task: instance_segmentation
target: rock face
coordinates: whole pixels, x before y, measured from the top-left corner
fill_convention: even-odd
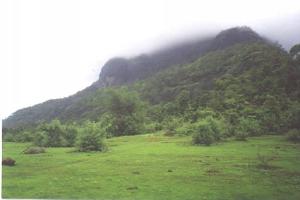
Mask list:
[[[253,42],[261,42],[265,40],[250,28],[245,26],[243,27],[237,27],[225,30],[219,33],[217,36],[199,40],[190,41],[175,45],[158,51],[148,55],[141,55],[130,59],[122,58],[111,58],[103,67],[98,80],[94,85],[98,87],[103,87],[126,84],[143,79],[160,70],[162,70],[174,65],[179,65],[191,62],[207,52],[220,49],[223,49],[227,47],[238,43]]]
[[[255,32],[250,28],[246,26],[242,26],[244,27],[237,27],[225,30],[221,32],[217,35],[212,43],[211,49],[222,49],[229,46],[233,45],[237,43],[254,42],[261,42],[265,40],[261,37]]]

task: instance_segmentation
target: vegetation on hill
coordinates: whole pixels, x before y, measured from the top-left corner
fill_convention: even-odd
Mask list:
[[[300,130],[300,70],[297,61],[293,59],[297,46],[293,47],[290,55],[281,48],[262,39],[254,32],[245,27],[223,31],[214,39],[210,46],[210,50],[192,62],[163,67],[157,72],[140,80],[136,77],[128,81],[121,81],[127,74],[121,70],[127,70],[128,66],[123,69],[125,60],[119,59],[109,62],[108,65],[115,65],[118,69],[116,73],[113,66],[111,72],[105,65],[100,82],[110,77],[117,78],[124,75],[121,79],[103,88],[79,92],[80,98],[76,97],[66,108],[61,108],[59,103],[46,117],[52,120],[37,121],[31,126],[20,126],[19,129],[4,130],[4,140],[9,141],[26,141],[44,142],[39,146],[74,146],[79,137],[78,130],[83,128],[87,120],[97,123],[106,137],[137,134],[165,129],[167,133],[189,135],[194,134],[196,143],[212,143],[233,135],[238,139],[244,140],[249,136],[255,136],[265,134],[281,134],[293,129]],[[36,118],[36,112],[20,111],[7,120],[22,119]],[[222,124],[222,131],[218,131],[218,137],[211,136],[217,132],[211,128],[210,122],[217,122]],[[31,108],[38,111],[48,108],[43,105]],[[71,127],[68,131],[60,126]],[[201,130],[206,130],[201,136]],[[207,135],[207,131],[213,133]],[[70,99],[61,101],[72,101]],[[40,112],[45,114],[45,110]]]
[[[177,65],[185,65],[191,63],[206,53],[220,49],[224,49],[237,43],[262,42],[269,43],[268,41],[262,38],[248,27],[236,27],[221,32],[215,37],[211,36],[206,38],[195,39],[178,43],[153,52],[149,54],[145,54],[128,59],[129,58],[114,58],[108,61],[103,67],[98,80],[90,86],[83,90],[71,96],[66,98],[50,100],[46,102],[30,107],[19,110],[3,121],[3,126],[6,128],[17,128],[35,126],[39,123],[44,122],[49,122],[56,118],[65,121],[76,118],[81,118],[79,113],[87,111],[85,105],[79,107],[73,106],[84,98],[92,94],[98,89],[113,86],[119,86],[133,83],[137,81],[146,79],[161,71]],[[75,116],[72,115],[75,111]]]

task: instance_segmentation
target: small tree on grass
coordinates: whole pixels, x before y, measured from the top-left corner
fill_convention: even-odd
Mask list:
[[[33,144],[37,146],[42,147],[46,146],[47,142],[47,138],[46,133],[45,131],[38,131],[37,133],[36,131],[35,137],[33,141]]]
[[[107,95],[108,99],[105,99],[104,104],[105,104],[110,117],[109,116],[110,125],[107,129],[108,133],[113,136],[132,135],[141,133],[144,129],[144,113],[143,104],[139,96],[136,92],[129,91],[128,88],[123,87],[118,89],[110,89],[106,90]]]
[[[192,134],[192,139],[194,144],[200,144],[211,145],[211,144],[220,140],[221,140],[225,127],[224,123],[220,120],[214,118],[210,116],[202,120],[195,124],[195,131],[193,135]]]
[[[45,136],[45,138],[43,141],[44,144],[41,146],[53,147],[59,147],[64,146],[64,137],[63,139],[64,132],[64,128],[62,124],[61,124],[59,120],[55,119],[56,120],[52,120],[50,123],[46,124],[42,124],[39,128],[40,132],[41,130]],[[40,146],[42,145],[38,145]]]
[[[199,132],[193,134],[193,143],[196,144],[204,144],[208,146],[212,144],[215,141],[213,136],[212,131],[208,124],[204,123],[200,125],[199,124],[198,130]]]
[[[262,131],[261,126],[257,120],[255,118],[251,117],[242,117],[241,119],[240,117],[238,124],[236,125],[235,132],[235,136],[236,140],[242,141],[246,141],[248,136],[257,136],[262,134]]]
[[[90,151],[103,151],[106,149],[105,138],[105,132],[101,129],[97,123],[91,122],[89,122],[89,121],[85,123],[81,131],[81,136],[80,136],[78,144],[77,144],[79,151],[85,151],[83,152]]]
[[[76,127],[71,125],[65,127],[64,135],[63,135],[65,142],[65,146],[70,147],[74,146],[75,144],[78,133],[78,131]]]

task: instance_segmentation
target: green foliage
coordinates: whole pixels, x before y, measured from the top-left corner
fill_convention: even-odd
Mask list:
[[[77,146],[79,151],[85,151],[83,152],[90,151],[103,151],[106,149],[105,138],[105,134],[98,124],[94,122],[86,121],[88,122],[85,122],[80,132],[81,132],[79,140]]]
[[[36,154],[45,153],[46,152],[44,148],[40,147],[30,147],[26,149],[22,152],[25,154]]]
[[[210,145],[215,142],[220,141],[224,133],[224,123],[220,120],[216,119],[212,117],[208,117],[202,120],[201,120],[195,124],[195,131],[193,135],[192,134],[192,139],[194,144],[201,144]]]
[[[65,141],[65,146],[70,147],[71,147],[75,145],[78,133],[78,128],[74,125],[70,125],[66,126],[64,130],[63,137]]]
[[[3,140],[6,142],[14,142],[15,140],[14,135],[11,133],[7,133],[3,136]]]
[[[246,141],[248,136],[249,136],[247,132],[244,132],[240,130],[237,130],[235,133],[235,139],[239,141]]]
[[[31,131],[27,131],[23,130],[19,132],[11,133],[9,132],[4,135],[4,141],[17,142],[29,142],[33,141],[34,137],[33,133]]]
[[[195,126],[192,124],[188,122],[184,123],[182,123],[176,130],[176,134],[179,135],[183,136],[192,135],[195,131]]]
[[[113,90],[107,90],[108,98],[106,99],[106,103],[107,109],[109,113],[109,118],[110,124],[107,130],[109,134],[114,136],[129,135],[138,134],[142,132],[144,128],[144,114],[141,101],[137,93],[129,91],[126,87]]]
[[[33,144],[37,146],[42,147],[46,146],[47,142],[47,133],[44,131],[38,131],[37,133],[36,131],[35,137],[33,143]]]
[[[292,57],[293,57],[298,53],[300,53],[300,44],[297,44],[295,45],[291,48],[289,52]]]
[[[261,126],[257,120],[255,118],[251,117],[243,117],[239,119],[239,122],[237,126],[237,130],[238,132],[243,133],[250,136],[258,136],[262,134]]]
[[[197,127],[197,132],[192,135],[192,139],[194,144],[201,144],[210,145],[215,141],[213,136],[214,134],[208,122],[204,121],[202,122],[200,122]]]
[[[145,126],[145,133],[153,133],[159,131],[163,129],[163,125],[161,123],[155,122],[149,122],[151,123],[146,123]]]
[[[179,134],[184,135],[194,133],[194,124],[209,117],[222,121],[222,137],[235,136],[241,139],[245,139],[249,136],[255,136],[265,134],[281,134],[290,129],[300,129],[300,108],[299,104],[300,90],[300,70],[287,52],[273,45],[262,43],[251,43],[249,44],[238,44],[222,50],[211,51],[190,63],[170,67],[161,71],[146,79],[138,80],[132,84],[102,88],[97,91],[93,88],[79,93],[66,111],[62,108],[69,103],[64,100],[55,103],[62,106],[61,111],[53,105],[49,107],[53,116],[58,115],[60,120],[68,122],[90,120],[99,122],[107,137],[138,134],[145,132],[151,132],[165,128],[169,135]],[[43,131],[46,136],[43,140],[46,146],[72,146],[76,140],[76,124],[74,130],[68,130],[67,125],[61,124],[54,120],[38,130]],[[19,130],[11,136],[7,136],[9,141],[27,141],[32,140],[33,131],[29,131],[25,127],[25,130]],[[172,118],[179,119],[172,126]],[[27,130],[30,134],[20,134]],[[33,109],[32,114],[40,113]],[[12,132],[10,129],[4,132]]]
[[[281,114],[285,120],[285,127],[288,129],[300,129],[300,102],[299,102],[291,101],[293,102],[289,102],[288,108],[285,112],[281,113]]]
[[[292,142],[299,143],[300,141],[300,130],[298,129],[293,129],[288,131],[286,136],[288,140]]]
[[[43,144],[47,147],[57,147],[64,146],[64,137],[63,139],[64,132],[64,128],[60,122],[59,120],[55,119],[56,120],[52,120],[49,124],[43,124],[40,128],[40,130],[44,131],[44,132],[46,135],[45,144]]]
[[[174,117],[172,118],[166,118],[164,122],[163,122],[165,129],[165,135],[168,136],[172,136],[176,134],[176,128],[181,124],[182,124],[181,120],[178,118],[174,118]]]
[[[178,113],[184,113],[185,110],[188,109],[190,102],[190,92],[186,90],[182,90],[176,97],[175,99],[175,103]]]

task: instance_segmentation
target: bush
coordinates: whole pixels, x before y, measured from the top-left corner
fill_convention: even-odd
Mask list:
[[[64,146],[65,141],[64,140],[63,136],[65,132],[64,127],[60,122],[59,120],[55,119],[56,120],[52,120],[49,124],[44,124],[38,129],[41,130],[45,135],[45,137],[43,142],[43,146],[50,147],[59,147]]]
[[[105,141],[104,143],[105,138],[105,134],[103,130],[99,127],[97,123],[92,122],[88,122],[84,124],[84,126],[81,131],[81,136],[77,145],[80,152],[81,151],[85,152],[88,151],[104,151],[106,148]]]
[[[127,87],[123,87],[118,89],[110,89],[104,90],[104,94],[106,91],[107,97],[103,103],[106,107],[110,116],[109,118],[109,125],[106,130],[109,134],[113,136],[130,135],[138,134],[144,132],[144,113],[143,104],[138,94],[138,93],[130,91]]]
[[[294,142],[298,142],[296,143],[300,142],[300,130],[296,129],[291,129],[293,130],[289,130],[287,134],[287,140]]]
[[[212,131],[209,127],[210,126],[206,125],[202,124],[204,125],[199,126],[198,132],[193,134],[192,139],[193,139],[193,143],[196,144],[204,144],[208,146],[212,144],[215,141],[213,136]]]
[[[182,123],[181,119],[177,118],[169,118],[164,121],[165,133],[164,135],[167,136],[172,136],[176,134],[177,132],[176,133],[176,129],[181,123],[182,125]]]
[[[65,142],[64,146],[71,147],[75,145],[76,140],[78,133],[78,131],[76,127],[71,126],[67,126],[65,129],[64,134],[63,136],[65,141],[63,142]]]
[[[248,136],[247,132],[239,131],[238,130],[235,134],[235,139],[239,141],[246,141]]]
[[[202,144],[209,145],[220,140],[221,140],[222,136],[224,132],[225,127],[224,123],[220,120],[216,119],[212,117],[208,117],[203,120],[200,121],[195,124],[195,131],[192,136],[193,143],[196,144]]]
[[[16,162],[16,161],[11,158],[8,157],[8,158],[3,159],[2,161],[2,165],[10,166],[14,166]]]
[[[189,123],[185,123],[183,124],[179,127],[176,129],[176,133],[179,135],[185,136],[188,135],[192,135],[195,131],[195,126],[194,128],[193,124]]]
[[[13,134],[9,133],[8,133],[3,136],[3,140],[6,142],[14,142],[15,141],[14,136]]]
[[[45,149],[40,147],[30,147],[26,149],[22,152],[25,154],[36,154],[45,153]]]
[[[33,144],[37,146],[42,147],[46,146],[47,142],[47,139],[46,132],[42,131],[38,131],[40,132],[37,132],[34,139]]]
[[[160,123],[152,122],[154,123],[150,123],[146,125],[145,126],[145,132],[147,133],[151,133],[156,132],[162,130],[163,127],[162,126]]]
[[[238,124],[236,126],[232,126],[232,130],[236,139],[237,140],[242,141],[246,141],[248,136],[257,136],[262,134],[262,129],[260,123],[255,119],[251,117],[242,117],[238,120]]]

